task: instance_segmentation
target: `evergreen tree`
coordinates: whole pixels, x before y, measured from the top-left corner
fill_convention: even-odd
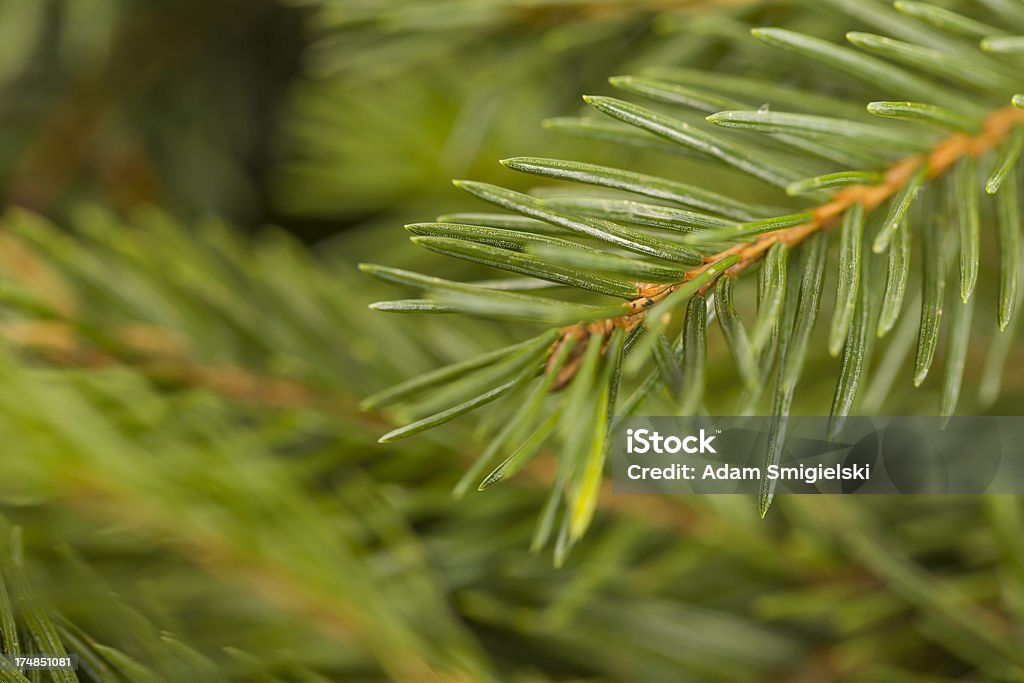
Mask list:
[[[215,138],[235,120],[214,106],[183,128],[150,127],[154,92],[111,95],[141,141],[172,192],[118,193],[86,162],[58,189],[52,156],[18,155],[54,130],[15,110],[3,144],[12,205],[1,221],[0,400],[0,647],[5,655],[77,653],[78,672],[0,672],[0,681],[841,681],[1020,680],[1024,673],[1024,508],[1015,496],[960,497],[696,496],[612,496],[602,475],[610,419],[627,414],[814,414],[829,404],[836,427],[847,414],[1019,414],[1024,407],[1015,357],[1021,291],[1019,158],[1024,139],[1020,75],[1024,6],[1016,0],[941,3],[582,0],[398,2],[291,0],[263,16],[305,22],[305,65],[290,89],[257,86],[283,118],[269,143],[239,124],[234,145],[173,147],[190,129]],[[153,4],[92,1],[94,29],[63,19],[75,3],[0,3],[16,41],[0,58],[0,78],[8,97],[39,81],[39,56],[137,34],[130,18]],[[207,23],[208,41],[258,14],[181,1]],[[194,152],[244,182],[197,188],[184,180]],[[204,67],[204,93],[236,79],[230,50],[222,70]],[[186,100],[195,77],[168,66],[166,91]],[[458,173],[458,187],[492,208],[441,192],[443,176]],[[101,85],[134,64],[97,58]],[[191,35],[192,20],[168,10],[168,35]],[[342,220],[350,229],[309,246],[294,235],[320,235]],[[282,151],[269,167],[247,171],[270,148]],[[212,208],[240,221],[246,231],[199,212]],[[252,228],[268,214],[289,229]],[[414,246],[397,239],[404,220]],[[395,287],[407,297],[381,302]]]

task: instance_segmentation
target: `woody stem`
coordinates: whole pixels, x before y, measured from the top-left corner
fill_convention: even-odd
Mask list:
[[[723,272],[722,276],[735,277],[759,260],[772,245],[781,242],[793,247],[817,232],[828,228],[841,219],[847,210],[860,203],[868,213],[898,193],[922,167],[926,167],[928,177],[939,177],[965,156],[980,156],[1001,143],[1015,126],[1024,124],[1024,111],[1012,106],[993,111],[985,119],[981,132],[976,135],[956,133],[942,139],[927,153],[904,158],[888,168],[881,183],[852,185],[836,192],[829,201],[811,210],[813,217],[809,222],[763,234],[750,241],[734,245],[718,253],[704,257],[703,264],[687,272],[681,282],[654,286],[640,285],[642,295],[627,303],[630,311],[623,315],[589,324],[563,328],[562,338],[619,327],[630,330],[639,325],[652,305],[668,296],[680,286],[701,274],[713,265],[730,256],[739,255],[739,261]],[[713,285],[713,281],[701,288],[700,295]]]

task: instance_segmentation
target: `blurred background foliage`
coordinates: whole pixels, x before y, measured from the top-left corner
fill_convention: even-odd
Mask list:
[[[366,310],[382,293],[354,269],[363,258],[445,274],[454,266],[406,244],[401,223],[471,206],[449,189],[452,175],[523,183],[493,161],[506,155],[539,153],[679,175],[693,164],[653,143],[604,145],[539,126],[540,119],[580,115],[579,94],[601,90],[607,75],[656,63],[756,74],[760,65],[732,52],[724,41],[766,22],[834,38],[858,24],[844,13],[803,3],[640,0],[425,1],[403,0],[0,0],[0,184],[9,210],[0,222],[0,379],[0,502],[0,642],[5,652],[68,651],[81,655],[81,681],[857,681],[1020,680],[1024,621],[1024,512],[1017,498],[782,498],[764,522],[746,498],[603,497],[594,528],[560,571],[527,547],[552,476],[545,459],[503,487],[455,501],[449,492],[479,449],[476,431],[464,421],[397,445],[377,446],[376,437],[394,426],[389,415],[358,411],[360,398],[408,376],[476,354],[523,334],[519,328],[432,316],[415,324]],[[996,413],[1019,414],[1024,405],[1019,363],[1011,362]],[[934,388],[892,394],[891,412],[912,412],[937,401]],[[811,388],[796,409],[813,413],[821,398]]]

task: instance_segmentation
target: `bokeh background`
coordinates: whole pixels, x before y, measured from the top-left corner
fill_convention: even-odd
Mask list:
[[[604,92],[608,75],[665,65],[756,75],[763,64],[729,45],[753,25],[776,24],[834,39],[867,21],[854,0],[822,3],[690,0],[0,0],[0,186],[7,212],[0,223],[0,440],[0,640],[6,653],[65,649],[82,657],[81,681],[857,681],[1022,680],[1024,641],[1024,510],[1018,497],[783,498],[763,521],[747,497],[668,498],[604,494],[594,528],[561,569],[528,547],[551,481],[550,458],[486,493],[453,499],[451,489],[484,442],[471,418],[393,446],[375,442],[400,416],[359,411],[361,397],[402,379],[522,336],[516,327],[437,317],[413,321],[368,311],[367,303],[393,294],[355,270],[364,259],[453,277],[486,273],[410,246],[402,224],[480,206],[451,189],[450,177],[469,177],[527,190],[535,182],[504,169],[495,160],[518,154],[573,158],[671,176],[709,172],[656,143],[622,144],[622,130],[580,121],[582,93]],[[996,344],[982,329],[970,358],[963,410],[1017,415],[1024,405],[1019,344]],[[916,391],[894,376],[866,400],[868,411],[935,412],[937,382]],[[834,362],[822,349],[796,408],[813,415],[830,396]],[[708,384],[727,392],[731,375],[711,371]],[[794,67],[790,84],[799,86],[811,71]],[[914,327],[899,336],[909,353]]]

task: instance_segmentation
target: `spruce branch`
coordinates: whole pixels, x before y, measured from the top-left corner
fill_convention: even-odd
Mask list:
[[[313,252],[274,234],[237,234],[210,220],[191,227],[136,214],[123,222],[90,208],[54,230],[17,214],[0,237],[0,429],[9,457],[0,458],[1,513],[26,529],[24,550],[0,527],[0,649],[5,654],[60,648],[81,655],[80,681],[567,680],[937,680],[951,675],[1017,681],[1024,670],[1017,643],[1024,600],[1024,508],[1013,498],[781,499],[775,517],[758,524],[745,497],[614,496],[601,471],[614,421],[635,413],[714,413],[734,401],[741,413],[820,410],[833,379],[832,431],[853,411],[974,408],[971,379],[987,350],[980,402],[1002,398],[993,412],[1020,407],[1014,328],[1020,327],[1020,125],[985,154],[966,153],[934,176],[925,162],[871,211],[857,200],[792,244],[777,237],[807,225],[845,189],[886,185],[889,170],[909,155],[929,157],[948,135],[979,136],[989,113],[1012,96],[988,88],[1018,70],[1013,41],[986,41],[982,53],[964,56],[979,40],[1024,30],[1021,10],[1005,0],[965,9],[975,20],[919,3],[897,2],[898,17],[874,0],[823,0],[665,20],[657,28],[684,31],[633,61],[687,63],[612,79],[614,88],[657,103],[657,110],[591,97],[594,104],[634,120],[560,119],[550,129],[612,143],[598,164],[519,157],[506,166],[577,185],[514,186],[519,195],[476,185],[516,213],[462,212],[407,226],[420,250],[398,269],[366,268],[414,297],[377,307],[418,313],[417,322],[367,311],[369,289],[350,265],[351,252],[393,254],[395,232],[360,227]],[[442,3],[425,11],[409,0],[406,55],[418,63],[404,87],[380,88],[369,72],[394,74],[394,51],[321,46],[314,58],[335,60],[356,76],[319,92],[337,92],[366,77],[379,92],[301,104],[322,114],[362,107],[423,142],[460,141],[413,93],[418,86],[459,112],[463,127],[498,145],[474,150],[487,159],[519,133],[487,134],[494,117],[531,120],[537,113],[506,106],[525,71],[551,91],[574,93],[579,73],[556,84],[547,65],[575,56],[602,75],[615,65],[600,59],[656,40],[620,41],[645,25],[575,10],[632,3],[559,0]],[[304,129],[330,177],[319,190],[343,207],[387,206],[390,217],[412,206],[405,173],[438,155],[396,144],[401,173],[389,170],[368,124]],[[861,33],[867,62],[840,53],[849,77],[819,81],[820,59],[770,53],[737,40],[750,22],[771,21],[822,36],[841,36],[852,23],[953,55],[939,64],[953,80],[894,63],[923,53]],[[469,21],[495,7],[537,8],[536,23],[488,33]],[[372,444],[385,431],[398,439],[474,408],[487,413],[472,433],[466,421],[384,449]],[[345,20],[382,13],[380,0],[312,1]],[[347,182],[361,175],[391,187],[402,202],[345,203],[374,185]],[[524,553],[534,511],[543,510],[534,540],[572,570],[552,573],[549,560]],[[438,254],[465,262],[436,279],[417,274]],[[832,47],[769,30],[776,41],[836,57]],[[917,346],[921,373],[945,375],[916,391],[909,380]],[[775,239],[748,264],[726,250]],[[966,84],[964,66],[985,71],[994,60],[1003,66]],[[553,27],[545,50],[535,50],[536,27]]]
[[[274,410],[315,411],[361,425],[370,432],[395,429],[399,424],[379,405],[357,406],[349,394],[324,392],[297,379],[263,375],[237,366],[209,365],[189,355],[186,341],[171,331],[136,323],[126,324],[112,334],[119,342],[117,349],[98,349],[79,336],[74,320],[8,322],[0,327],[0,337],[29,357],[62,367],[90,371],[120,367],[136,371],[167,390],[176,391],[183,389],[208,392],[235,406]],[[596,498],[602,510],[649,521],[659,527],[679,533],[691,533],[700,515],[656,496],[637,496],[632,506],[618,505],[610,495],[610,483],[603,482],[604,494]],[[105,482],[99,479],[80,488],[78,484],[68,489],[68,502],[96,511],[110,510],[100,516],[109,518],[119,509],[134,509],[136,501],[125,500],[113,491],[101,492]],[[549,457],[527,462],[522,470],[526,482],[546,489],[556,478],[546,463]],[[196,538],[188,538],[188,544],[197,543],[187,555],[204,558],[223,554],[226,550],[203,547]],[[165,535],[169,524],[157,524],[145,524],[147,532]],[[467,465],[475,460],[474,453],[467,451],[459,456]],[[98,503],[110,498],[110,505]]]
[[[937,178],[951,169],[956,162],[964,158],[977,158],[991,151],[1003,143],[1024,124],[1024,111],[1012,106],[995,110],[985,117],[981,131],[976,134],[954,133],[938,142],[927,154],[910,156],[895,163],[885,172],[880,182],[856,183],[843,187],[827,202],[804,212],[811,215],[812,219],[794,226],[768,232],[704,258],[703,265],[686,272],[682,281],[669,284],[635,283],[641,294],[627,303],[630,312],[618,317],[563,328],[559,337],[582,341],[592,334],[605,335],[614,327],[631,331],[640,325],[652,307],[692,280],[713,273],[696,292],[703,297],[720,277],[736,278],[762,258],[772,246],[779,243],[792,248],[817,232],[831,228],[854,206],[862,206],[865,212],[873,211],[908,187],[913,189],[919,185],[919,178]],[[569,365],[562,369],[553,391],[569,383],[578,365]],[[714,266],[733,257],[738,261],[724,270],[716,271]],[[891,223],[897,226],[908,202],[902,202],[903,207]]]
[[[156,384],[209,392],[227,401],[267,408],[307,409],[361,420],[377,428],[390,424],[356,408],[356,400],[346,395],[326,393],[294,378],[266,375],[235,365],[204,363],[189,355],[188,346],[180,335],[168,330],[137,323],[126,325],[112,332],[110,338],[117,343],[103,348],[90,343],[81,336],[81,321],[66,320],[24,321],[0,325],[0,338],[29,355],[58,366],[83,369],[123,367],[138,371]]]
[[[1019,246],[1011,195],[1021,192],[1012,173],[1020,157],[1022,123],[1012,66],[992,54],[1013,55],[1013,40],[978,41],[984,25],[902,2],[897,9],[833,0],[826,4],[894,35],[847,32],[849,48],[780,27],[752,29],[758,44],[777,50],[778,61],[765,60],[765,73],[779,75],[795,57],[846,74],[853,97],[780,87],[767,77],[749,79],[687,69],[664,69],[610,79],[613,87],[672,108],[671,112],[607,96],[584,96],[589,107],[618,122],[598,136],[614,143],[664,149],[666,143],[687,156],[750,179],[735,186],[760,190],[741,201],[703,185],[576,161],[517,156],[501,163],[519,172],[601,188],[600,193],[557,187],[526,194],[479,182],[456,181],[459,188],[528,221],[489,213],[410,227],[422,245],[449,256],[528,276],[532,280],[616,297],[632,289],[624,304],[605,307],[506,292],[366,264],[364,272],[420,292],[421,299],[377,305],[383,310],[451,313],[560,326],[538,369],[532,362],[517,370],[509,350],[480,369],[462,368],[439,397],[408,395],[403,402],[416,417],[415,428],[394,430],[383,438],[389,440],[435,426],[495,399],[513,405],[542,377],[551,391],[568,390],[549,404],[574,415],[552,430],[520,411],[509,428],[532,445],[527,456],[510,455],[511,462],[535,456],[537,442],[562,442],[557,490],[542,517],[540,539],[554,538],[551,508],[590,509],[595,488],[583,484],[592,469],[582,444],[606,444],[603,423],[593,417],[605,402],[619,415],[633,414],[650,401],[667,399],[667,411],[688,414],[703,412],[707,316],[721,314],[721,327],[747,391],[740,410],[755,411],[772,384],[772,433],[766,463],[779,459],[796,387],[808,358],[822,295],[831,228],[842,225],[839,283],[826,351],[842,358],[831,405],[831,428],[835,434],[855,407],[876,338],[885,336],[904,315],[912,244],[923,248],[921,312],[913,377],[918,386],[929,376],[936,355],[943,316],[947,265],[958,261],[959,285],[939,410],[950,416],[960,397],[981,262],[982,197],[978,185],[997,195],[1000,243]],[[726,286],[727,305],[709,302],[723,278],[737,281],[763,262],[758,319],[748,335]],[[999,329],[1009,329],[1016,298],[1020,255],[1000,260]],[[471,472],[491,472],[481,489],[507,475],[494,441]],[[581,525],[565,521],[555,543],[557,559],[581,534]],[[615,367],[613,395],[621,385],[634,388],[624,402],[606,401],[602,376]],[[753,60],[763,60],[762,51],[724,31],[735,50]],[[867,268],[876,253],[888,257],[887,278],[878,281]],[[554,127],[575,135],[594,130],[590,123],[561,121]],[[787,194],[776,207],[748,198],[765,196],[765,186]],[[863,88],[885,97],[853,108]],[[759,507],[763,516],[774,497],[770,485],[763,490]],[[813,198],[812,208],[795,209],[791,197]],[[542,242],[559,232],[576,246]],[[912,229],[922,212],[932,212],[922,230]],[[594,402],[585,407],[582,385],[591,386]],[[607,353],[611,340],[623,334],[626,343]],[[980,168],[992,156],[997,157],[994,169]],[[939,215],[936,199],[950,205]],[[546,333],[532,341],[548,345]],[[623,199],[622,191],[644,199]]]
[[[488,679],[482,670],[471,676],[457,667],[446,667],[430,661],[426,649],[411,632],[400,633],[407,625],[372,618],[372,610],[382,611],[372,603],[383,599],[364,584],[360,590],[371,591],[360,600],[339,599],[330,586],[310,582],[300,569],[263,550],[248,547],[223,529],[205,528],[201,525],[182,526],[182,520],[168,514],[169,510],[146,495],[127,487],[114,485],[108,478],[84,470],[62,480],[62,498],[84,512],[100,520],[129,525],[136,533],[163,538],[185,556],[191,558],[212,574],[230,581],[243,581],[259,594],[277,605],[306,619],[329,637],[344,642],[354,641],[374,653],[379,663],[393,681],[423,681],[427,683],[465,683]],[[395,647],[395,640],[403,640],[406,647]]]

